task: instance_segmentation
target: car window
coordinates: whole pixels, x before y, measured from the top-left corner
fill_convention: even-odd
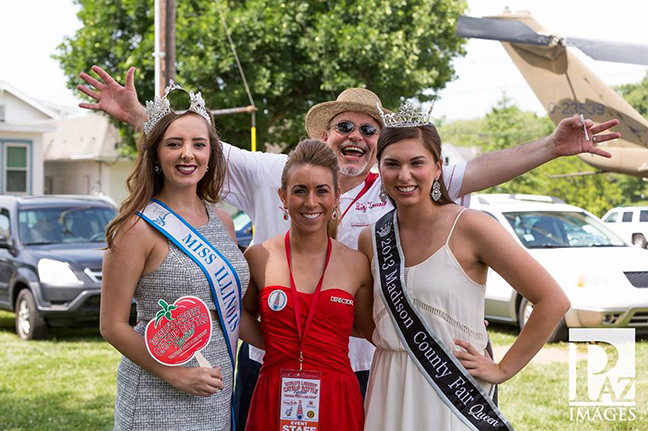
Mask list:
[[[597,219],[585,213],[579,212],[530,211],[526,212],[508,212],[503,214],[524,246],[528,248],[558,248],[604,246],[626,246],[620,238]]]
[[[105,229],[108,223],[115,217],[116,213],[113,208],[105,207],[88,206],[86,207],[67,207],[23,209],[18,212],[19,235],[22,242],[26,245],[64,243],[97,242],[103,242],[105,238]]]
[[[603,221],[607,223],[613,223],[617,222],[619,213],[615,211],[615,212],[610,213]]]
[[[631,211],[629,212],[625,212],[623,213],[622,222],[626,223],[627,222],[632,222],[632,220],[633,212]]]
[[[8,239],[10,236],[10,224],[9,213],[6,209],[2,209],[0,212],[0,237],[3,237]]]
[[[640,217],[639,221],[642,222],[648,222],[648,210],[641,210],[640,213]]]

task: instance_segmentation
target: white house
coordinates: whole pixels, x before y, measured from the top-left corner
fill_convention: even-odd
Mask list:
[[[0,80],[0,194],[12,194],[16,195],[31,194],[43,194],[44,189],[43,184],[44,171],[43,154],[43,134],[53,130],[53,125],[43,123],[59,118],[58,113],[24,94],[17,89]]]
[[[110,123],[106,116],[93,113],[82,114],[52,121],[55,129],[44,134],[44,156],[45,168],[44,189],[46,194],[91,194],[108,196],[118,204],[127,196],[125,181],[131,170],[133,162],[126,157],[121,157],[118,148],[120,140],[118,129]]]

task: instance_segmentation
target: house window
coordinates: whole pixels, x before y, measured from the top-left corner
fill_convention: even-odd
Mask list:
[[[5,193],[28,193],[29,189],[29,146],[20,144],[6,144],[4,157],[5,165]]]
[[[0,122],[4,122],[6,121],[5,116],[5,107],[4,105],[0,105]]]

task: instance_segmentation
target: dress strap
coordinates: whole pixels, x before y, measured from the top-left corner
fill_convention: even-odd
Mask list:
[[[450,239],[457,223],[459,219],[459,218],[466,209],[467,208],[462,208],[462,209],[458,214],[455,219],[451,229],[446,240],[445,245],[448,246]]]

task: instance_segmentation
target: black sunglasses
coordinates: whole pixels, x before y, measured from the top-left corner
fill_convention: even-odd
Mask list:
[[[333,126],[339,133],[344,134],[349,134],[354,131],[356,126],[353,122],[349,121],[345,121],[338,123]],[[367,136],[373,136],[379,132],[378,128],[368,124],[363,124],[359,126],[360,135]]]

